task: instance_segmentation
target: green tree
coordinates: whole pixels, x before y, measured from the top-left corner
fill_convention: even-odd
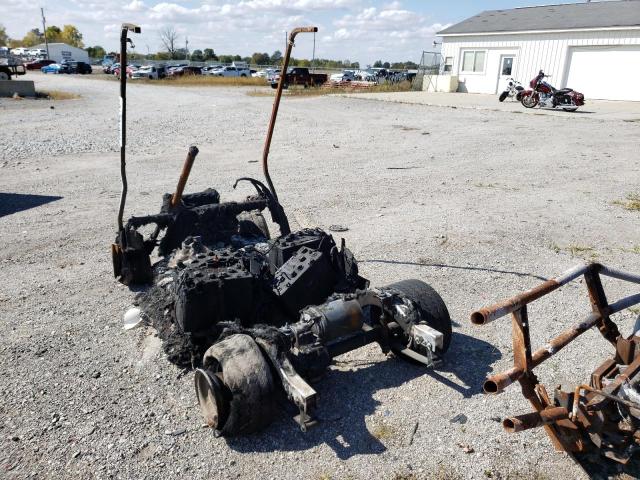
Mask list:
[[[94,47],[89,47],[86,49],[88,54],[90,58],[101,59],[106,55],[106,52],[103,47],[99,46],[92,46]]]
[[[74,25],[64,25],[61,34],[61,38],[62,42],[80,48],[84,47],[82,40],[83,36],[79,31]]]
[[[227,64],[227,63],[231,63],[234,61],[234,57],[231,55],[220,55],[219,58],[219,62]]]
[[[22,40],[22,46],[26,47],[30,47],[44,42],[44,37],[37,27],[28,32]]]
[[[234,55],[233,57],[233,61],[241,61],[244,59],[239,55]]]
[[[6,32],[6,28],[1,24],[0,25],[0,46],[6,46],[9,42],[10,40]]]
[[[390,63],[388,62],[384,62],[382,65],[383,68],[388,69],[390,68]]]
[[[57,42],[61,42],[62,40],[61,41],[62,32],[59,27],[58,27],[54,25],[47,27],[45,34],[48,41],[53,43]]]
[[[270,61],[271,60],[272,65],[276,65],[282,62],[282,55],[281,51],[277,50],[271,55]]]
[[[382,68],[383,66],[383,62],[380,60],[374,61],[373,68]]]
[[[204,60],[204,56],[202,51],[198,49],[192,51],[190,59],[193,61],[202,61]]]
[[[268,54],[269,53],[261,53],[257,52],[252,55],[250,62],[251,64],[260,65],[266,65],[270,64],[271,60]]]
[[[209,48],[205,48],[203,52],[203,56],[205,61],[208,60],[218,60],[218,58],[213,49]]]

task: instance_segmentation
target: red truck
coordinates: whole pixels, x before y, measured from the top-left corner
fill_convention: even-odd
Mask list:
[[[289,69],[285,77],[283,88],[287,88],[291,85],[301,85],[305,87],[310,87],[319,86],[327,82],[328,78],[327,74],[322,74],[310,73],[308,68],[300,67],[295,67],[290,69]],[[280,79],[280,75],[276,75],[271,82],[271,87],[275,89],[278,85]]]

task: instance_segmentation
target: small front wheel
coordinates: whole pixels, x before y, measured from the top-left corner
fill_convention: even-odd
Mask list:
[[[508,96],[509,92],[508,91],[503,91],[499,97],[499,102],[503,102]]]
[[[523,95],[521,101],[522,105],[526,108],[533,108],[537,106],[538,104],[538,99],[535,95],[531,94],[525,94],[527,95]]]

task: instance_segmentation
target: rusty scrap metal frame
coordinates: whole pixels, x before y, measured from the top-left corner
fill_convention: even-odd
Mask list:
[[[584,446],[576,434],[579,402],[578,388],[571,412],[566,407],[557,407],[550,399],[545,388],[538,380],[533,369],[555,354],[583,333],[594,327],[598,328],[602,336],[616,347],[622,338],[616,325],[610,318],[613,314],[640,303],[640,294],[630,295],[612,303],[608,302],[601,281],[601,275],[640,285],[640,276],[595,263],[577,266],[521,294],[499,303],[477,310],[471,314],[471,322],[476,325],[484,325],[508,314],[512,314],[512,329],[514,366],[509,370],[488,377],[482,387],[486,394],[497,394],[516,381],[520,383],[523,394],[535,409],[533,413],[504,419],[503,426],[507,432],[516,432],[543,426],[557,448],[571,452],[582,451]],[[531,346],[527,305],[583,275],[588,290],[592,311],[583,321],[566,330],[547,343],[544,347],[532,352]],[[614,395],[627,376],[640,369],[640,356],[627,369],[623,378],[601,390],[580,384],[579,389],[596,393],[596,399],[613,400],[627,405],[625,400]]]
[[[291,54],[295,39],[298,33],[314,33],[318,31],[318,28],[314,26],[308,27],[299,27],[292,29],[289,35],[287,46],[276,93],[274,101],[266,138],[263,151],[262,162],[263,173],[274,198],[278,202],[278,198],[268,170],[268,158],[274,129],[284,84],[286,80],[286,74]]]

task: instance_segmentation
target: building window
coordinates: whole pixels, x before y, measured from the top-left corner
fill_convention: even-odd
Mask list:
[[[444,70],[444,73],[448,73],[452,72],[453,68],[453,57],[445,57],[443,72]]]
[[[485,60],[486,52],[482,50],[477,51],[463,51],[462,72],[465,73],[480,73],[484,72],[485,66]]]

